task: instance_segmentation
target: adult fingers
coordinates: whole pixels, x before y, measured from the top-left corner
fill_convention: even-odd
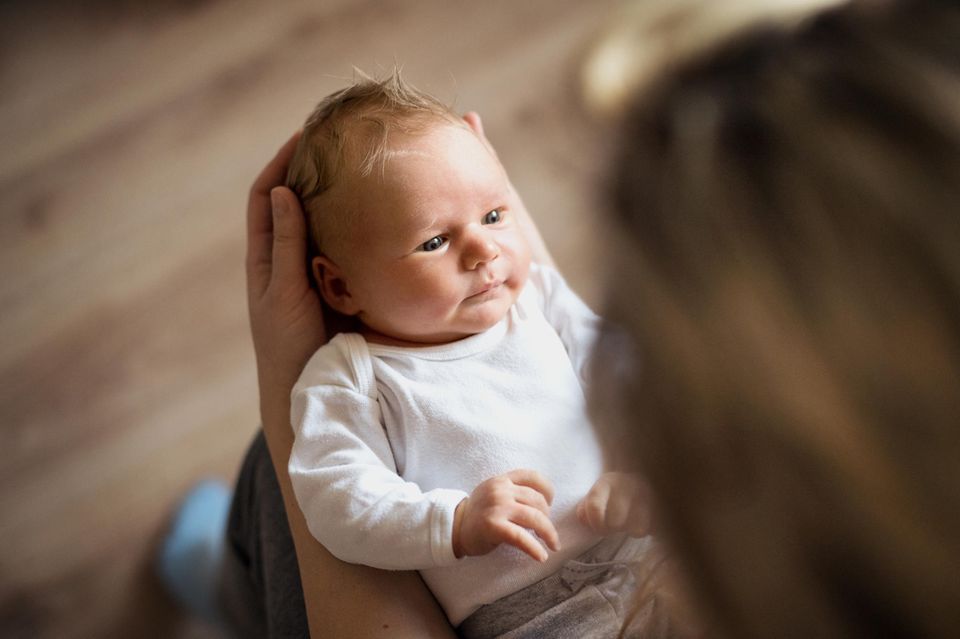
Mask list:
[[[521,526],[526,529],[532,529],[547,545],[551,549],[555,551],[560,551],[560,542],[558,533],[552,521],[541,511],[530,507],[522,506],[515,510],[510,519],[514,523]]]
[[[270,193],[274,187],[284,184],[289,164],[301,135],[302,131],[297,131],[288,139],[255,179],[250,191],[250,204],[257,204],[257,211],[267,211],[266,216],[257,214],[252,211],[248,211],[248,232],[254,232],[269,231],[271,224],[269,217],[270,203]]]
[[[281,147],[273,159],[267,164],[254,181],[249,194],[247,216],[247,255],[246,259],[249,291],[252,296],[261,296],[269,284],[273,244],[273,223],[271,211],[270,192],[273,188],[284,183],[286,171],[300,136],[299,130]]]
[[[274,226],[272,260],[272,281],[302,284],[298,281],[307,278],[306,269],[306,222],[299,201],[293,193],[285,187],[276,187],[271,192]]]
[[[534,470],[528,469],[517,469],[505,474],[515,485],[526,486],[535,490],[544,496],[548,504],[552,504],[554,493],[554,489],[552,483],[540,473]]]

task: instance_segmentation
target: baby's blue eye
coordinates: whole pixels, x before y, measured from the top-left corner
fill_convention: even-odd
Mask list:
[[[446,240],[440,236],[436,236],[421,245],[420,249],[425,252],[429,252],[437,250],[445,244]]]
[[[488,212],[482,219],[482,224],[494,224],[499,222],[502,218],[501,212],[496,209]]]

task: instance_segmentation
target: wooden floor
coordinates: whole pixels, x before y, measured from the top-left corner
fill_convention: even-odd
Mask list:
[[[245,196],[253,176],[322,96],[343,85],[354,65],[372,72],[401,63],[412,82],[456,103],[461,110],[476,109],[566,274],[590,302],[596,253],[585,239],[599,233],[593,187],[606,152],[582,116],[578,100],[578,62],[594,30],[605,21],[614,1],[544,0],[516,2],[307,0],[301,2],[97,1],[87,3],[45,2],[0,4],[0,374],[0,637],[213,637],[211,630],[180,616],[162,596],[151,576],[149,560],[172,506],[189,486],[204,475],[232,479],[245,447],[257,426],[254,362],[247,327],[243,272]]]

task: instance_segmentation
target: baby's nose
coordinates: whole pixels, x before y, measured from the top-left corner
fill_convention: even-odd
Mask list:
[[[490,238],[489,233],[481,227],[469,234],[469,238],[466,245],[464,253],[465,266],[471,270],[482,264],[493,260],[499,257],[500,251],[499,245]]]

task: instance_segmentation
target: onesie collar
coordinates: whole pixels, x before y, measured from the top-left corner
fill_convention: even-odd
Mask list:
[[[450,343],[418,347],[397,346],[368,343],[369,354],[376,356],[387,355],[400,355],[428,360],[451,360],[469,357],[490,349],[502,340],[508,329],[510,321],[516,321],[516,306],[515,304],[499,322],[487,330]]]

